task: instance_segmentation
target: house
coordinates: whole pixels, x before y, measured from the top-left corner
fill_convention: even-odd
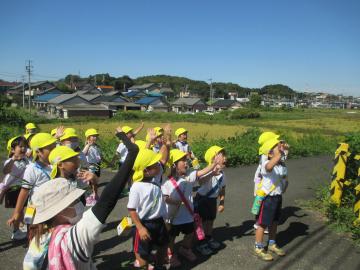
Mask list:
[[[218,99],[220,100],[216,100],[211,106],[214,110],[215,111],[232,110],[237,109],[242,107],[241,103],[236,100],[226,99]]]
[[[46,92],[46,90],[50,89],[55,87],[56,86],[52,83],[48,81],[40,81],[38,82],[34,82],[30,84],[31,91],[30,94],[31,96],[35,96],[40,95]],[[29,96],[29,84],[27,83],[23,83],[25,84],[21,84],[9,89],[8,93],[10,94],[8,95],[22,95],[23,89],[24,86],[25,92],[25,96]]]
[[[62,111],[63,106],[77,106],[92,105],[92,103],[85,98],[81,96],[80,96],[76,93],[72,94],[63,94],[55,97],[55,98],[48,100],[46,107],[46,111],[51,115],[57,115],[61,117],[60,114],[61,109]]]
[[[109,92],[113,92],[114,91],[114,87],[113,86],[103,85],[98,85],[96,88],[102,93],[104,94]]]
[[[0,91],[1,93],[5,93],[10,89],[15,87],[19,85],[19,83],[15,82],[9,82],[1,80],[0,81]]]
[[[58,117],[66,119],[74,117],[95,117],[108,118],[112,117],[112,111],[107,108],[106,106],[102,105],[79,105],[75,106],[67,105],[62,105],[57,112]]]
[[[156,94],[160,94],[166,97],[166,98],[170,98],[174,97],[175,93],[174,92],[171,88],[167,87],[161,87],[158,89],[156,89],[150,92],[149,94],[151,95]]]
[[[135,103],[140,105],[142,111],[157,111],[168,112],[169,110],[169,105],[161,95],[161,97],[157,97],[147,96],[149,97],[145,97],[135,102]]]
[[[105,106],[110,110],[112,110],[115,114],[115,112],[120,110],[122,111],[126,111],[141,110],[141,105],[130,102],[101,102],[101,104]]]
[[[149,83],[145,84],[139,85],[134,85],[129,88],[128,87],[128,92],[136,91],[143,92],[147,93],[156,89],[158,89],[160,88],[158,84],[156,83]]]
[[[203,101],[199,98],[180,98],[171,104],[172,108],[172,112],[173,111],[177,113],[188,112],[200,112],[205,110],[206,109],[206,105],[204,101]]]
[[[132,92],[127,92],[123,93],[125,97],[129,99],[130,101],[134,102],[142,98],[147,96],[147,94],[141,91],[130,91]]]

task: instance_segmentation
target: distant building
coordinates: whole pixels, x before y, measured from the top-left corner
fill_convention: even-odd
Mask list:
[[[193,113],[197,112],[201,112],[205,110],[207,106],[204,101],[203,101],[199,98],[180,98],[172,103],[171,102],[172,111],[173,111],[177,113],[191,112]]]
[[[155,83],[148,83],[146,84],[138,85],[134,85],[129,88],[128,87],[128,92],[136,91],[140,92],[144,92],[147,93],[160,88],[159,84]]]
[[[169,105],[167,101],[162,97],[154,97],[148,96],[150,97],[145,97],[135,102],[135,103],[140,105],[142,111],[149,111],[147,112],[153,111],[157,111],[168,112],[169,110]]]
[[[219,99],[221,100],[216,100],[211,106],[214,110],[215,111],[232,110],[237,109],[242,107],[241,103],[236,100],[226,99]]]

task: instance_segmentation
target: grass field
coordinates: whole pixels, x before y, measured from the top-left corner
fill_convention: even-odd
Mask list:
[[[254,119],[245,119],[234,121],[219,121],[215,124],[207,123],[181,122],[168,122],[172,124],[172,129],[175,130],[179,127],[184,127],[189,130],[189,141],[203,137],[210,139],[221,138],[227,138],[242,133],[249,128],[253,127],[257,127],[263,130],[273,130],[282,134],[286,134],[297,137],[306,134],[318,133],[322,135],[333,136],[341,136],[348,132],[355,132],[360,131],[360,111],[334,110],[296,110],[288,112],[278,111],[261,111],[261,117]],[[107,120],[71,121],[65,121],[64,126],[73,127],[78,130],[79,135],[83,135],[85,130],[89,128],[97,128],[103,139],[112,138],[116,127],[120,125],[128,125],[132,127],[137,127],[141,121],[128,121],[122,122],[111,119]],[[144,128],[137,138],[144,139],[147,128],[157,126],[163,126],[165,123],[155,120],[151,121],[146,120]],[[42,131],[49,131],[58,124],[53,122],[52,123],[39,125]]]

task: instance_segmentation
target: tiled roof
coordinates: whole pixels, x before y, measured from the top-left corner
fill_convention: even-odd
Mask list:
[[[45,94],[37,96],[33,101],[36,102],[47,102],[52,99],[62,94],[56,93],[48,93],[50,94]]]
[[[151,104],[156,101],[160,99],[160,97],[145,97],[141,99],[135,102],[135,103],[143,105],[147,105]]]

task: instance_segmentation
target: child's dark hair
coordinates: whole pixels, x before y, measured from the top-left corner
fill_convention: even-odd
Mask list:
[[[28,144],[28,143],[25,137],[21,136],[19,136],[19,137],[13,140],[11,144],[11,150],[14,150],[16,146],[18,146],[22,144],[24,144],[25,147],[29,147]],[[9,155],[10,159],[13,155],[13,154],[12,151]]]

